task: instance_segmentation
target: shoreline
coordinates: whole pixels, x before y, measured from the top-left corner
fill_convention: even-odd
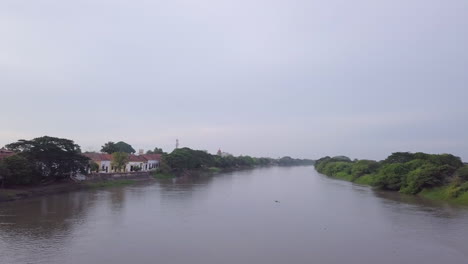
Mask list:
[[[147,176],[140,176],[104,179],[96,180],[89,180],[80,182],[76,182],[69,180],[47,184],[48,185],[10,188],[0,188],[0,203],[34,198],[83,190],[87,190],[108,188],[125,186],[140,183],[144,183],[158,181],[170,180],[183,177],[214,176],[219,174],[237,171],[248,170],[265,167],[266,166],[256,166],[254,167],[243,167],[222,169],[216,167],[192,170],[187,170],[177,171],[167,174],[162,173],[158,175],[156,174],[150,174]]]
[[[443,185],[443,186],[432,188],[425,188],[420,192],[416,194],[407,194],[415,197],[419,197],[433,201],[444,202],[454,205],[468,206],[468,192],[466,192],[457,197],[452,197],[451,194],[456,188],[455,186],[451,185]],[[321,173],[316,170],[318,173],[330,178],[340,180],[346,181],[351,183],[369,187],[373,189],[375,188],[371,183],[370,179],[365,176],[360,177],[355,180],[353,180],[349,177],[332,176]],[[386,190],[389,192],[396,193],[400,193],[402,192]]]

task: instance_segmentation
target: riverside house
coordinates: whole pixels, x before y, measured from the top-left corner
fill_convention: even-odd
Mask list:
[[[154,170],[159,167],[159,164],[161,160],[162,155],[160,154],[144,154],[146,155],[142,155],[147,161],[147,167],[144,169],[149,171]]]
[[[112,157],[112,155],[110,154],[96,153],[84,153],[83,155],[87,157],[96,163],[99,167],[99,172],[104,173],[114,172],[113,171],[113,169],[111,165]]]
[[[123,172],[151,171],[159,167],[159,165],[161,158],[161,154],[133,155],[129,155],[129,160],[125,166]],[[99,168],[99,173],[112,173],[117,172],[112,165],[112,154],[94,153],[84,153],[83,155],[89,158],[93,161],[98,164]]]

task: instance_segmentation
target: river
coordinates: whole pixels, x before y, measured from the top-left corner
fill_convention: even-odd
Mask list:
[[[365,263],[466,263],[468,259],[468,208],[433,202],[416,197],[375,191],[370,188],[326,177],[317,173],[313,167],[272,167],[200,177],[159,181],[148,184],[107,189],[89,190],[0,204],[0,264],[33,263],[61,264],[104,263],[118,264],[141,263],[239,264],[332,263],[360,264]]]

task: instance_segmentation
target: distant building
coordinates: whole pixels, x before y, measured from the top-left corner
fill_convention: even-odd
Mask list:
[[[3,148],[1,148],[0,151],[0,160],[1,160],[7,157],[11,156],[15,154],[13,151],[7,150]]]
[[[158,168],[161,160],[162,154],[144,154],[146,155],[142,155],[147,161],[147,166],[146,170],[150,171],[155,169]]]
[[[129,160],[127,164],[126,165],[125,169],[127,172],[140,171],[146,171],[147,165],[147,161],[143,156],[135,155],[129,155]]]
[[[148,171],[156,170],[159,166],[161,159],[162,154],[153,154],[137,155],[129,154],[129,160],[125,166],[123,172]],[[89,158],[94,162],[98,164],[100,173],[109,173],[118,172],[112,165],[112,154],[94,153],[84,153],[83,155]]]
[[[87,157],[99,165],[99,172],[103,172],[106,173],[114,171],[111,165],[112,160],[112,156],[111,154],[95,153],[84,153],[83,155]]]

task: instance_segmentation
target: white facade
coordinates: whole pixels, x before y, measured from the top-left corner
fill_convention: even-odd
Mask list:
[[[136,170],[134,169],[137,167],[141,168],[140,171],[146,171],[147,163],[148,162],[138,161],[131,161],[127,163],[125,168],[127,172],[131,172]]]
[[[111,172],[111,161],[104,160],[100,162],[100,166],[99,171],[102,172],[107,172],[105,173]]]
[[[148,166],[147,170],[149,171],[156,170],[159,166],[159,161],[157,160],[148,160]]]

